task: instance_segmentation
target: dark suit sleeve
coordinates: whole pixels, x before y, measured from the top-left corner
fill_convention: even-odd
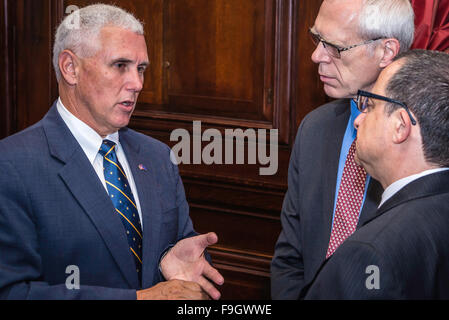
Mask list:
[[[5,161],[0,161],[0,291],[0,299],[122,299],[136,299],[136,291],[132,290],[90,286],[82,286],[76,290],[68,290],[65,284],[51,285],[42,280],[43,266],[39,251],[38,240],[40,228],[46,228],[36,224],[33,214],[33,205],[27,196],[27,191],[19,174],[12,163]]]
[[[384,255],[371,245],[366,243],[353,241],[348,241],[342,245],[324,265],[317,275],[306,294],[305,299],[323,299],[327,300],[342,299],[360,300],[371,299],[402,299],[403,295],[398,276],[399,276]]]
[[[300,292],[304,284],[304,270],[300,228],[300,218],[298,202],[300,192],[299,187],[299,178],[300,172],[299,165],[299,161],[301,134],[304,121],[299,128],[289,165],[288,176],[288,189],[283,202],[281,217],[282,230],[275,247],[275,251],[271,266],[271,293],[273,299],[297,299]]]
[[[180,176],[178,168],[176,165],[172,164],[173,168],[173,174],[176,186],[176,193],[177,205],[179,214],[179,218],[178,223],[179,221],[178,230],[179,230],[178,237],[178,241],[198,234],[194,230],[194,229],[189,213],[189,206],[186,199],[184,187]]]

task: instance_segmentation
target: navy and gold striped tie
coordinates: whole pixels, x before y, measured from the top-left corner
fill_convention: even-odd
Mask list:
[[[114,205],[116,213],[120,216],[125,228],[131,253],[134,258],[139,279],[141,282],[142,258],[142,233],[140,221],[137,208],[128,180],[124,171],[117,158],[115,150],[116,144],[109,140],[104,140],[99,151],[103,158],[104,175],[109,195]]]

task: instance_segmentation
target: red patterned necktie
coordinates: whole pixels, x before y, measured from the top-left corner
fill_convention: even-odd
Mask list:
[[[354,140],[350,148],[346,159],[338,194],[337,201],[329,246],[327,251],[326,258],[330,257],[342,242],[354,232],[357,226],[360,209],[361,208],[364,195],[366,178],[367,174],[364,168],[360,166],[355,162],[354,157],[356,149],[356,140]]]

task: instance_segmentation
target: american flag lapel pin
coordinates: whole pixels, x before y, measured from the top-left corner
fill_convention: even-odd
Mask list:
[[[139,164],[138,167],[141,171],[147,171],[147,169],[143,164]]]

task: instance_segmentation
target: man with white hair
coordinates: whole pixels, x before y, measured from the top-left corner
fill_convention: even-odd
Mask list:
[[[41,121],[26,130],[0,141],[0,259],[0,299],[190,299],[219,298],[220,294],[213,284],[223,284],[223,277],[205,260],[204,249],[218,240],[214,233],[199,235],[194,231],[178,169],[170,160],[169,147],[149,137],[126,128],[143,85],[145,70],[149,64],[142,24],[130,14],[117,7],[99,4],[86,7],[74,12],[61,23],[56,33],[53,61],[59,87],[59,98]]]
[[[331,257],[335,250],[364,222],[371,218],[380,199],[382,187],[354,162],[356,130],[353,123],[359,113],[354,100],[358,89],[369,91],[373,86],[380,72],[394,60],[398,53],[408,50],[412,43],[414,32],[414,14],[409,0],[324,0],[314,24],[309,31],[316,48],[312,55],[312,61],[318,64],[318,72],[327,95],[338,99],[314,110],[305,117],[299,127],[289,166],[288,187],[281,214],[282,230],[277,242],[271,268],[271,290],[273,299],[297,299],[303,287],[312,281],[323,261]]]

